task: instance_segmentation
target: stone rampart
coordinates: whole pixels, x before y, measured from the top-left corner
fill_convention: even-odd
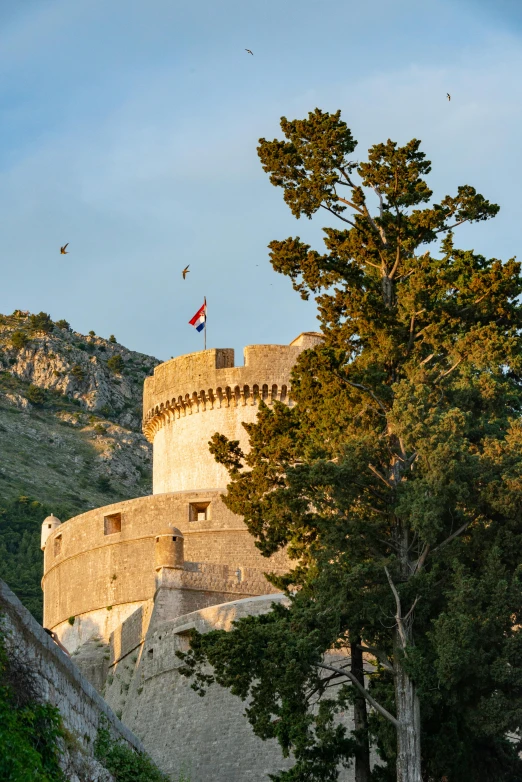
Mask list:
[[[226,595],[245,596],[273,592],[263,574],[268,571],[285,572],[287,565],[285,554],[278,554],[268,559],[262,557],[242,520],[227,509],[218,491],[205,491],[155,495],[122,502],[94,510],[68,520],[52,531],[46,541],[44,556],[44,625],[57,631],[70,650],[96,635],[108,641],[109,634],[142,603],[152,598],[156,589],[155,556],[155,535],[167,527],[177,527],[184,535],[184,589],[208,594],[205,604],[223,602]],[[192,603],[195,609],[202,606],[195,594]]]
[[[64,725],[76,738],[84,753],[92,757],[101,716],[105,717],[114,739],[122,739],[130,746],[139,751],[144,751],[144,747],[136,737],[115,715],[111,709],[84,677],[80,673],[72,661],[64,654],[11,591],[4,582],[0,580],[0,608],[2,631],[5,635],[7,647],[32,670],[43,701],[51,703],[59,709]]]
[[[148,752],[160,768],[174,781],[183,773],[195,782],[268,782],[269,774],[291,764],[283,758],[276,740],[263,742],[255,736],[244,714],[245,703],[218,685],[212,685],[203,699],[191,689],[191,681],[178,673],[181,662],[176,656],[176,651],[188,649],[188,631],[193,628],[206,632],[213,629],[231,630],[232,622],[243,617],[266,613],[274,603],[286,600],[280,593],[272,596],[239,600],[189,613],[171,621],[163,621],[156,602],[147,632],[143,632],[143,616],[132,617],[125,622],[122,630],[111,637],[112,654],[109,681],[105,696],[113,708],[122,711],[122,718],[140,737]]]
[[[306,333],[301,335],[289,345],[255,345],[244,348],[244,366],[234,366],[234,351],[230,349],[214,349],[177,357],[155,368],[154,375],[145,380],[143,430],[146,436],[153,444],[153,494],[198,489],[202,487],[221,488],[228,484],[228,472],[216,462],[208,451],[208,442],[216,431],[240,442],[244,449],[249,444],[242,424],[256,421],[258,402],[262,400],[269,405],[276,400],[291,405],[290,384],[291,370],[301,352],[321,341],[320,334]]]

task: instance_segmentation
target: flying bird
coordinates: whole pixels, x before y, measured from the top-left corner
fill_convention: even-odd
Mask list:
[[[447,95],[448,101],[452,100],[451,99],[451,96],[448,92]]]
[[[186,275],[191,272],[189,272],[189,265],[188,265],[183,269],[182,273],[183,279],[186,279]]]
[[[253,56],[253,52],[249,49],[245,49],[246,52]]]
[[[67,250],[66,249],[68,245],[68,243],[65,244],[65,245],[60,248],[60,253],[63,254],[68,254]]]

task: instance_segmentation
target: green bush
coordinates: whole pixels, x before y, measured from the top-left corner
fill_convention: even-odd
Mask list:
[[[46,400],[46,393],[44,389],[33,384],[28,387],[26,394],[27,399],[35,406],[43,406]]]
[[[83,367],[79,364],[75,364],[72,368],[71,371],[71,375],[77,380],[81,382],[85,379],[85,371]]]
[[[97,478],[96,483],[96,487],[99,491],[104,492],[109,492],[113,490],[112,484],[107,476],[102,475]]]
[[[29,341],[29,337],[25,332],[17,330],[11,336],[11,343],[13,347],[17,350],[21,350],[27,345]]]
[[[70,326],[69,322],[64,319],[61,319],[57,321],[55,325],[59,328],[63,330],[69,330]]]
[[[89,333],[90,336],[93,337],[95,336],[95,332],[94,330],[90,330]]]
[[[49,333],[53,330],[54,325],[52,320],[48,314],[43,311],[37,314],[30,315],[29,320],[30,327],[32,331],[36,332],[40,332]]]
[[[116,338],[112,333],[109,338],[109,342],[114,344],[115,343],[117,342]]]
[[[106,718],[102,717],[100,723],[94,749],[96,757],[113,776],[117,782],[168,782],[168,777],[161,772],[147,755],[136,752],[127,745],[113,741],[109,732]]]
[[[64,737],[60,714],[53,705],[39,703],[37,687],[31,669],[6,652],[4,638],[0,634],[0,779],[12,782],[66,782],[66,778],[59,766],[59,739]]]
[[[109,358],[107,362],[107,366],[113,373],[117,374],[121,374],[125,366],[124,360],[120,354],[116,354]]]

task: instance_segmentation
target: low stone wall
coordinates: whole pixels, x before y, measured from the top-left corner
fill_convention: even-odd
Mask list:
[[[114,740],[121,739],[137,751],[144,752],[144,747],[136,737],[115,715],[111,709],[78,670],[72,661],[58,647],[4,582],[0,580],[0,619],[7,649],[12,651],[33,670],[42,699],[54,705],[59,709],[65,728],[73,734],[86,754],[92,756],[101,716],[105,717]]]

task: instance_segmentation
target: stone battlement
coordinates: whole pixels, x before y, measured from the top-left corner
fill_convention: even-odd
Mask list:
[[[244,366],[234,366],[234,351],[230,349],[212,349],[175,358],[156,367],[153,376],[145,379],[143,431],[153,446],[153,494],[191,490],[197,490],[202,486],[221,490],[228,484],[228,473],[223,466],[217,464],[208,449],[208,442],[216,431],[233,440],[238,440],[242,448],[248,448],[248,440],[243,424],[255,422],[260,399],[270,405],[276,400],[291,405],[290,377],[293,366],[302,351],[319,343],[323,339],[319,333],[307,332],[300,335],[288,345],[252,345],[244,348]]]
[[[289,345],[255,345],[244,347],[244,366],[234,366],[234,349],[213,349],[177,357],[156,367],[153,376],[145,379],[143,411],[143,432],[152,443],[156,433],[166,423],[194,413],[217,409],[250,405],[257,405],[260,399],[269,404],[276,399],[290,404],[289,385],[290,374],[300,352],[319,343],[321,335],[310,332],[301,334]]]

